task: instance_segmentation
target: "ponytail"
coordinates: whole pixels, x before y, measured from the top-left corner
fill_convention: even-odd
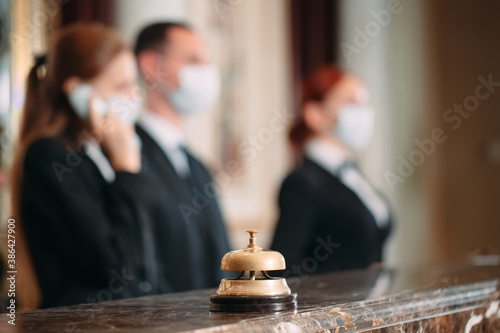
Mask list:
[[[35,123],[38,118],[36,114],[40,112],[43,107],[43,103],[41,99],[44,94],[41,92],[44,79],[46,68],[45,70],[46,56],[44,55],[35,58],[35,63],[28,75],[24,109],[19,134],[19,141],[24,142],[31,132],[33,132]]]
[[[25,310],[30,310],[38,308],[41,302],[41,295],[23,227],[20,212],[20,192],[24,155],[33,133],[36,126],[37,113],[42,112],[43,106],[43,88],[45,72],[45,56],[35,57],[35,64],[28,73],[24,110],[21,121],[18,139],[14,151],[15,152],[13,165],[10,175],[11,198],[12,202],[11,211],[11,217],[15,220],[16,244],[16,269],[23,273],[17,275],[17,283],[19,287],[17,290],[17,300],[19,308]],[[8,253],[7,248],[7,242],[5,238],[1,240],[3,245],[0,250],[4,263],[7,264]],[[5,231],[4,235],[8,235]]]

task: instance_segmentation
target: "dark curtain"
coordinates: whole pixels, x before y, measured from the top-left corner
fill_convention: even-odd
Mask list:
[[[61,27],[76,22],[100,22],[107,25],[113,25],[113,9],[114,0],[67,0],[65,1],[61,1]]]
[[[303,77],[309,72],[315,68],[326,63],[335,63],[337,60],[337,53],[339,41],[338,32],[338,0],[291,0],[291,23],[292,37],[293,59],[293,77],[295,84],[295,104],[297,107],[297,112],[300,105],[300,87]]]

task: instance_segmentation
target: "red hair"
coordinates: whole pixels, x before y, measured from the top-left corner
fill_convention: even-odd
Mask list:
[[[302,86],[302,101],[301,105],[303,110],[305,103],[310,101],[323,102],[328,92],[344,77],[344,73],[337,67],[333,65],[324,65],[311,72],[304,80]],[[296,122],[292,126],[289,133],[289,140],[296,155],[298,156],[302,155],[304,146],[307,140],[314,134],[313,130],[308,127],[301,115]]]

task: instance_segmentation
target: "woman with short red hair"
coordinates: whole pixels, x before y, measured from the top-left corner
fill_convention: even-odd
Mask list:
[[[296,265],[304,267],[306,273],[323,273],[336,270],[363,268],[382,261],[382,247],[388,236],[391,228],[391,218],[388,205],[381,195],[371,187],[359,171],[353,161],[353,151],[364,148],[369,142],[373,131],[374,112],[369,103],[369,94],[362,82],[353,76],[342,72],[334,66],[325,66],[316,70],[304,81],[303,90],[301,115],[290,131],[290,141],[299,162],[299,166],[284,180],[279,197],[280,215],[272,248],[283,253],[289,267]]]

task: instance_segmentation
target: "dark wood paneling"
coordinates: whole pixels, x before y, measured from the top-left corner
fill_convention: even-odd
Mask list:
[[[337,59],[337,50],[335,46],[338,45],[338,0],[292,0],[290,17],[292,34],[293,70],[295,104],[298,112],[300,105],[300,84],[304,76],[313,69],[326,63],[334,63]]]
[[[91,22],[95,21],[103,23],[107,25],[113,25],[113,7],[114,0],[70,0],[72,1],[67,1],[61,5],[61,27],[76,22]]]

